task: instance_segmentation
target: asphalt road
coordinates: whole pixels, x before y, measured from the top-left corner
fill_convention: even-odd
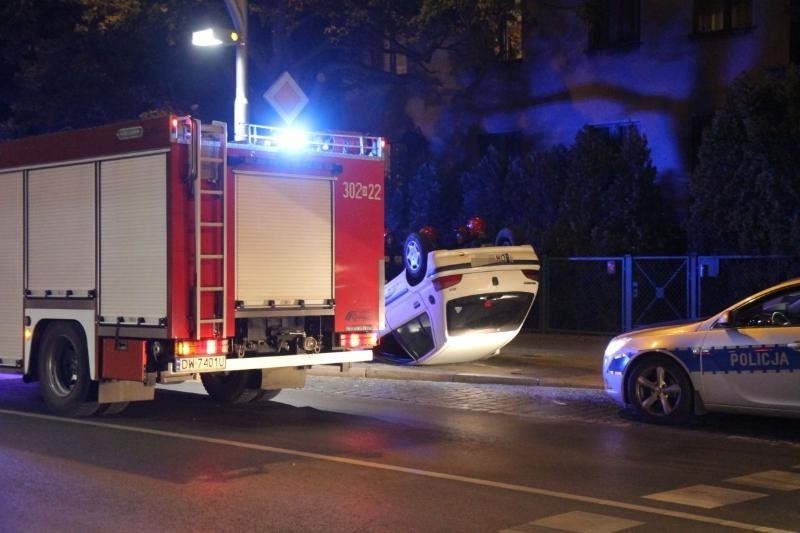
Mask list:
[[[198,383],[188,382],[179,390],[159,390],[156,401],[134,405],[120,415],[73,420],[46,415],[35,385],[13,379],[0,379],[0,531],[553,531],[751,531],[800,530],[800,425],[799,421],[727,416],[706,417],[680,429],[646,425],[619,412],[598,390],[521,386],[312,377],[304,390],[283,392],[272,401],[239,406],[218,406],[207,399]]]

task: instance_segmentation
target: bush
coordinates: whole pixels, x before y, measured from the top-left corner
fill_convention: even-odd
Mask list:
[[[409,231],[415,231],[424,225],[431,225],[437,228],[444,226],[449,222],[448,213],[442,209],[443,200],[442,181],[434,163],[424,163],[408,182],[408,213]]]
[[[657,172],[652,163],[646,138],[633,128],[618,137],[613,137],[600,130],[586,127],[577,134],[575,143],[568,152],[567,178],[559,207],[558,218],[554,232],[555,253],[567,255],[607,255],[661,253],[672,238],[665,234],[667,226],[660,193],[655,181]]]
[[[780,254],[800,252],[800,180],[797,176],[800,160],[800,80],[796,66],[782,73],[757,72],[742,76],[733,83],[704,137],[699,152],[698,165],[689,183],[691,203],[688,230],[691,250],[698,253]]]
[[[496,231],[507,209],[506,200],[503,196],[503,187],[508,161],[500,155],[494,147],[490,146],[486,154],[474,168],[461,174],[459,180],[461,192],[461,202],[459,220],[464,221],[474,216],[479,216],[485,219],[492,231]]]
[[[568,151],[566,147],[560,145],[544,150],[531,152],[523,157],[515,159],[510,163],[504,184],[503,196],[505,207],[499,224],[513,227],[522,241],[532,243],[539,254],[548,254],[555,249],[553,230],[558,218],[558,213],[566,177],[566,164]]]

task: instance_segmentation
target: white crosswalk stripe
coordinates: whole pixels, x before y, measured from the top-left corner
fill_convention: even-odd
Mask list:
[[[711,509],[728,505],[747,501],[767,496],[766,494],[701,484],[648,495],[643,498],[665,502],[678,504],[707,509]]]
[[[537,531],[544,527],[556,530],[577,533],[613,533],[645,524],[637,521],[593,513],[578,511],[572,511],[536,520],[529,523],[503,530],[500,533],[521,533]]]
[[[770,470],[727,479],[727,482],[774,490],[785,491],[792,491],[800,489],[800,474],[776,470]]]

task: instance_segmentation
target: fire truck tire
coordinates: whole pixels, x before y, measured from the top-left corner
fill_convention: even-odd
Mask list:
[[[115,402],[113,403],[101,404],[96,414],[103,415],[113,415],[118,414],[124,411],[128,406],[130,402]]]
[[[41,394],[47,407],[53,412],[66,416],[90,416],[97,411],[99,404],[90,398],[93,388],[89,373],[89,365],[87,345],[84,333],[79,326],[68,322],[56,322],[49,325],[43,334],[42,349],[38,358],[38,372]]]
[[[260,390],[263,394],[257,399],[264,401],[268,401],[276,397],[282,390],[283,389],[272,389],[270,390]]]
[[[203,386],[212,399],[221,403],[245,403],[257,400],[261,397],[260,381],[261,375],[260,371],[246,371],[204,373],[200,375]]]
[[[403,264],[405,271],[407,281],[410,286],[415,286],[424,279],[426,273],[428,252],[432,250],[432,246],[423,236],[418,233],[411,233],[405,240],[403,246]]]
[[[518,239],[513,229],[505,227],[501,229],[497,234],[495,240],[495,246],[514,246],[518,244]]]

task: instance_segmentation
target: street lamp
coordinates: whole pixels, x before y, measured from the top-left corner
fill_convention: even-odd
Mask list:
[[[247,136],[246,129],[248,122],[247,75],[247,0],[224,0],[233,24],[233,30],[226,30],[218,28],[210,28],[194,32],[192,38],[192,44],[198,46],[211,46],[232,45],[236,46],[236,78],[234,108],[234,140],[244,140]]]

